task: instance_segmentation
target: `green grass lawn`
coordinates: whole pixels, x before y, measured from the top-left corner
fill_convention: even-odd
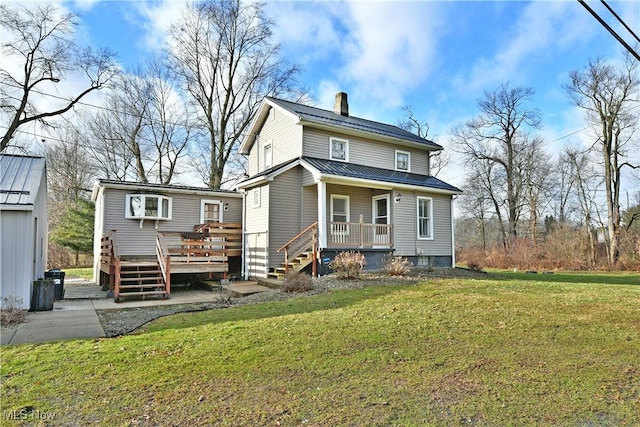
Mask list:
[[[341,425],[421,426],[426,425],[580,425],[640,425],[640,287],[618,283],[618,275],[603,275],[604,281],[590,284],[588,279],[557,282],[540,274],[536,281],[491,275],[479,280],[434,280],[418,285],[392,285],[340,291],[276,302],[172,316],[154,321],[136,334],[122,338],[2,347],[2,410],[7,411],[31,407],[38,411],[57,414],[53,425],[282,425],[336,426]]]
[[[92,280],[93,276],[93,267],[84,267],[82,268],[66,268],[62,270],[65,272],[65,278],[80,278],[88,280]]]

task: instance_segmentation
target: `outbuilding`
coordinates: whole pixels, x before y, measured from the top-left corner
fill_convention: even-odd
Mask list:
[[[0,158],[0,296],[3,302],[7,299],[15,299],[22,308],[30,308],[33,281],[43,277],[47,264],[48,224],[47,201],[46,160],[41,157],[2,154]]]

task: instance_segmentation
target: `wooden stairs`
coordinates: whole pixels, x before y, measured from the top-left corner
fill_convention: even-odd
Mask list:
[[[273,279],[280,280],[284,280],[285,275],[287,271],[300,271],[313,262],[313,252],[303,252],[296,257],[291,260],[288,265],[288,269],[286,268],[286,264],[283,262],[281,267],[274,268],[274,271],[268,273],[268,278]]]
[[[166,287],[158,261],[123,261],[120,265],[120,269],[119,286],[116,287],[114,298],[115,302],[121,302],[122,298],[132,296],[140,297],[144,300],[148,296],[160,296],[165,300],[169,294]]]

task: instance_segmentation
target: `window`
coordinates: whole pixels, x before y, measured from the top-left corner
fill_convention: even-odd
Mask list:
[[[172,204],[172,199],[168,197],[159,195],[139,194],[130,194],[126,196],[126,208],[125,217],[133,219],[152,219],[171,220]]]
[[[201,214],[200,223],[203,224],[213,222],[222,222],[223,218],[222,219],[223,202],[219,200],[201,200]]]
[[[349,196],[339,195],[333,195],[332,193],[330,202],[331,216],[331,234],[334,236],[345,236],[349,235],[349,224],[347,224],[350,220],[349,205],[350,200]]]
[[[433,239],[433,228],[432,205],[432,199],[427,197],[420,197],[420,195],[417,199],[417,221],[418,239]]]
[[[395,169],[399,171],[403,171],[410,172],[410,154],[411,153],[397,150],[395,152]]]
[[[269,169],[272,165],[272,144],[268,144],[264,146],[264,169]]]
[[[253,207],[256,208],[260,207],[261,203],[261,197],[260,188],[255,188],[253,191]]]
[[[330,138],[330,160],[348,161],[348,140],[341,139],[335,138]]]

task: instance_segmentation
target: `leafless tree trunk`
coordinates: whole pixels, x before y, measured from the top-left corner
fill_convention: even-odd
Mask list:
[[[46,126],[48,119],[61,115],[70,110],[86,95],[107,85],[116,73],[112,53],[107,50],[92,51],[88,48],[81,48],[74,43],[74,32],[77,17],[73,14],[61,14],[59,9],[51,4],[31,4],[19,7],[16,3],[10,6],[6,4],[0,4],[0,26],[2,30],[2,45],[3,65],[0,69],[0,103],[7,129],[0,142],[0,152],[15,144],[11,142],[20,127],[29,123],[38,122]],[[39,111],[33,100],[52,92],[52,87],[70,76],[74,71],[87,79],[86,88],[68,99],[60,99],[59,104],[48,111]],[[21,66],[15,70],[8,68],[12,61],[20,62]]]
[[[540,115],[538,111],[528,106],[534,91],[529,88],[511,88],[505,83],[493,92],[485,92],[484,98],[479,101],[480,115],[466,123],[455,126],[452,130],[452,137],[455,149],[463,155],[466,164],[484,163],[491,174],[484,174],[483,178],[488,180],[487,185],[497,214],[500,220],[504,204],[508,226],[507,233],[509,238],[505,238],[505,247],[509,246],[509,240],[517,237],[518,223],[524,202],[523,195],[524,175],[521,167],[523,163],[522,153],[526,153],[536,139],[530,137],[528,133],[540,127]]]
[[[566,147],[561,155],[561,159],[570,164],[574,175],[576,196],[577,196],[582,213],[584,226],[587,234],[589,245],[589,264],[594,268],[596,264],[596,237],[594,231],[594,224],[593,217],[594,213],[597,209],[596,196],[602,182],[598,177],[594,169],[588,152],[582,151],[574,147]]]
[[[424,139],[428,139],[429,126],[427,122],[422,122],[416,118],[411,106],[404,106],[403,109],[405,115],[398,123],[398,127],[405,130],[413,133]],[[436,176],[449,165],[451,158],[449,151],[442,150],[438,151],[433,151],[429,152],[429,175]]]
[[[294,78],[298,71],[296,67],[285,64],[279,56],[279,47],[271,41],[272,22],[265,17],[260,3],[243,4],[238,0],[216,0],[189,5],[179,23],[172,27],[170,46],[168,50],[174,69],[199,111],[199,121],[208,134],[207,161],[199,170],[209,188],[220,188],[224,183],[225,167],[234,153],[261,100],[265,95],[280,96],[293,93]]]
[[[637,96],[640,91],[640,79],[638,75],[638,61],[626,54],[624,65],[617,67],[600,59],[592,60],[585,69],[570,72],[570,81],[566,89],[574,104],[584,110],[586,118],[594,134],[593,149],[599,149],[602,164],[606,196],[609,264],[613,268],[617,263],[619,255],[621,217],[620,212],[621,180],[624,167],[637,169],[640,165],[632,163],[629,154],[633,144],[638,151],[637,140],[632,139],[638,125]]]

